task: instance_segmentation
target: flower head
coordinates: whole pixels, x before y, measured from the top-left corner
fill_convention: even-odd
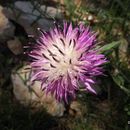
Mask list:
[[[85,26],[81,24],[73,29],[72,24],[68,24],[65,22],[62,30],[60,27],[55,27],[49,31],[47,32],[40,30],[41,34],[36,41],[36,43],[32,49],[29,55],[31,58],[31,65],[33,72],[32,81],[38,80],[41,81],[41,86],[43,90],[54,95],[58,101],[62,101],[62,100],[66,102],[68,101],[68,97],[73,97],[73,99],[76,95],[76,91],[80,89],[81,86],[84,87],[84,90],[89,91],[93,93],[96,93],[94,89],[92,87],[95,82],[94,80],[95,76],[101,75],[102,73],[102,69],[101,65],[106,62],[106,60],[103,54],[99,54],[99,50],[95,50],[96,38],[96,34],[91,31],[90,31],[89,27],[86,28]]]

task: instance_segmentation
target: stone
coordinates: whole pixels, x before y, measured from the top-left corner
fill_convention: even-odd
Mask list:
[[[4,29],[7,28],[9,20],[8,22],[8,20],[5,16],[2,11],[3,11],[3,7],[1,5],[0,8],[0,34],[3,33]]]
[[[70,104],[69,110],[69,114],[72,116],[77,117],[82,117],[83,115],[83,107],[80,102],[76,101],[72,101]]]
[[[1,42],[5,42],[6,40],[11,38],[12,36],[13,38],[14,33],[14,29],[15,29],[13,25],[10,23],[8,19],[5,15],[3,11],[4,9],[1,5],[0,7],[0,38]]]
[[[6,16],[11,19],[12,19],[18,23],[22,26],[23,26],[27,33],[31,35],[35,34],[37,28],[41,28],[45,30],[49,30],[54,24],[53,25],[54,19],[55,17],[60,18],[62,17],[61,11],[56,8],[48,6],[47,7],[44,5],[40,5],[35,1],[36,2],[22,1],[16,1],[14,5],[13,11],[12,9],[6,9]],[[37,5],[37,8],[33,7],[36,5]],[[15,11],[15,16],[14,14]],[[17,15],[17,19],[16,17]]]
[[[45,5],[42,5],[41,8],[41,10],[45,12],[46,10],[46,14],[51,17],[53,18],[57,17],[55,18],[62,18],[62,14],[61,14],[60,10],[54,7],[47,7],[47,9]]]
[[[47,111],[47,112],[53,116],[59,116],[57,117],[63,116],[65,109],[64,105],[63,103],[59,103],[51,94],[46,95],[44,91],[41,90],[41,86],[40,82],[36,81],[35,82],[34,84],[31,83],[29,79],[30,79],[31,69],[25,69],[29,67],[30,66],[25,66],[20,69],[16,71],[13,71],[11,75],[13,86],[13,92],[16,99],[22,104],[26,106],[30,105],[33,109],[34,107],[35,109],[44,107]]]

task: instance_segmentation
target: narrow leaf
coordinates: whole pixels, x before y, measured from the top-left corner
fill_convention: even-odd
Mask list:
[[[113,42],[103,46],[103,47],[99,49],[101,49],[101,53],[103,53],[107,51],[111,50],[111,49],[116,47],[119,46],[120,42],[121,41],[115,41]]]

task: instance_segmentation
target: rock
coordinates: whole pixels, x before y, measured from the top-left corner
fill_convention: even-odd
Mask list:
[[[35,34],[35,32],[37,28],[41,28],[45,30],[49,30],[53,25],[54,19],[55,17],[60,18],[62,17],[61,13],[57,8],[51,7],[47,7],[44,5],[40,5],[36,2],[22,1],[16,1],[14,5],[13,11],[12,9],[6,9],[6,11],[5,11],[8,18],[15,20],[18,23],[23,26],[28,34]],[[37,7],[36,9],[33,4],[33,2]],[[14,15],[14,11],[16,15],[16,16]],[[15,17],[17,16],[18,16],[17,18]],[[51,19],[48,19],[49,17]],[[47,16],[48,18],[46,18]],[[46,17],[45,16],[46,14]]]
[[[52,7],[47,7],[47,9],[45,5],[43,5],[42,4],[41,9],[44,13],[45,11],[47,15],[53,18],[56,18],[54,17],[58,18],[62,18],[62,15],[59,9]]]
[[[77,117],[81,117],[83,114],[83,106],[81,105],[82,104],[77,101],[72,101],[69,108],[69,114],[72,116]]]
[[[60,17],[61,17],[60,10],[59,10],[56,8],[49,6],[51,7],[43,5],[38,5],[40,4],[36,2],[36,1],[32,3],[33,2],[20,1],[16,1],[15,3],[15,7],[25,13],[30,14],[30,17],[32,13],[32,19],[36,19],[36,17],[41,15],[41,13],[39,11],[43,12],[52,17],[57,17],[55,16]],[[35,4],[38,8],[39,6],[38,10],[35,8],[33,4]]]
[[[30,105],[34,108],[39,108],[43,106],[47,111],[49,113],[54,116],[63,116],[63,114],[65,110],[64,104],[63,103],[59,103],[51,94],[47,95],[46,95],[44,91],[41,90],[41,86],[40,82],[37,81],[33,84],[31,84],[30,80],[29,82],[31,71],[30,69],[24,69],[28,67],[29,66],[24,66],[24,67],[16,71],[12,72],[11,76],[13,85],[13,92],[17,100],[22,104],[26,106]]]
[[[14,33],[14,26],[10,23],[8,19],[3,12],[4,9],[1,5],[0,8],[0,38],[1,42],[3,42],[12,37],[13,37]]]
[[[1,5],[0,8],[0,33],[3,33],[4,29],[7,28],[9,20],[8,22],[8,20],[5,16],[2,11],[3,11],[3,7]]]
[[[23,51],[22,43],[20,41],[16,36],[14,40],[11,40],[7,41],[7,45],[10,50],[16,55],[21,54]]]

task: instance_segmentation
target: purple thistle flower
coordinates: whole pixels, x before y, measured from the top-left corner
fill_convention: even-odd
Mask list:
[[[37,40],[36,39],[37,43],[34,46],[29,54],[31,58],[31,65],[33,72],[33,74],[31,80],[34,81],[36,80],[41,81],[41,86],[43,90],[54,95],[58,101],[63,101],[68,102],[68,98],[70,97],[75,98],[76,96],[76,91],[80,89],[83,86],[84,90],[89,91],[93,93],[97,93],[96,92],[92,87],[95,82],[94,80],[95,76],[102,75],[103,71],[102,67],[100,66],[104,63],[107,62],[103,54],[99,54],[99,50],[95,50],[96,38],[96,34],[91,31],[90,30],[88,26],[87,28],[82,24],[74,28],[73,29],[72,24],[68,24],[65,22],[62,30],[60,27],[55,27],[49,31],[47,32],[40,30],[41,34]]]

